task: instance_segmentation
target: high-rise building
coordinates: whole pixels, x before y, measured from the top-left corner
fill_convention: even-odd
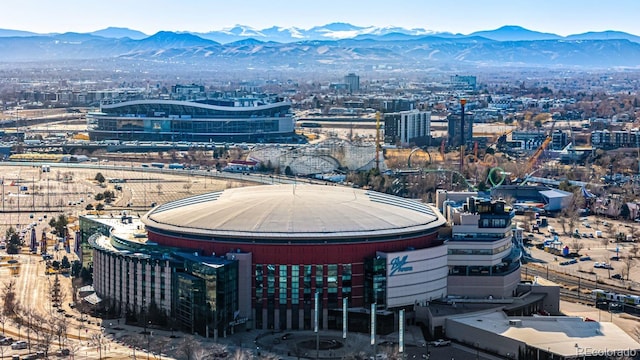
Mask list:
[[[455,147],[462,145],[469,145],[472,140],[473,136],[473,124],[474,122],[473,113],[465,111],[464,116],[464,130],[461,138],[461,132],[462,112],[457,112],[448,116],[448,136],[449,145]]]
[[[347,86],[350,93],[358,92],[360,89],[360,85],[359,76],[354,73],[350,73],[344,77],[344,81]]]
[[[552,138],[551,149],[556,150],[562,150],[568,143],[568,138],[566,133],[561,130],[557,130],[552,134]]]
[[[395,144],[399,142],[404,145],[412,143],[419,145],[428,145],[428,141],[430,136],[430,124],[431,112],[427,111],[411,110],[384,114],[384,125],[385,143]]]

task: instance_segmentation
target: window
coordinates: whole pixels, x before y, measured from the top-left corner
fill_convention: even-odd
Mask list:
[[[279,302],[282,306],[287,304],[287,265],[280,265],[279,268]]]
[[[298,304],[299,302],[299,266],[297,265],[292,265],[291,268],[291,303],[294,304]]]
[[[322,293],[322,290],[324,286],[323,277],[323,265],[316,265],[316,291]]]

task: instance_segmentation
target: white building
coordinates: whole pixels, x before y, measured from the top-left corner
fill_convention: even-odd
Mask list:
[[[388,113],[384,114],[384,122],[385,142],[390,143],[395,143],[399,142],[403,145],[407,145],[411,143],[419,143],[423,139],[430,137],[431,111],[411,110],[409,111],[403,111],[395,113]]]
[[[501,200],[496,201],[475,197],[468,197],[464,203],[449,201],[445,201],[443,206],[445,217],[452,228],[452,238],[447,242],[449,274],[448,281],[448,294],[461,296],[478,297],[507,298],[512,296],[520,281],[520,267],[521,250],[512,242],[512,219],[516,213]]]
[[[584,321],[581,317],[555,316],[525,317],[508,317],[503,311],[494,311],[483,315],[473,314],[453,316],[446,320],[446,335],[455,340],[486,351],[513,359],[609,359],[634,358],[640,351],[640,345],[620,328],[611,322]]]

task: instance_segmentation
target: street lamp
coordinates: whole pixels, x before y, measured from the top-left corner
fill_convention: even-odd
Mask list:
[[[147,337],[147,350],[146,348],[147,356],[147,360],[149,360],[150,348],[150,333],[146,335]],[[151,321],[148,321],[149,325],[151,324]]]

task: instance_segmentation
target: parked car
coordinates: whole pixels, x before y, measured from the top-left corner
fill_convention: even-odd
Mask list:
[[[434,341],[433,340],[432,345],[435,347],[447,346],[451,344],[451,340],[439,339]]]
[[[623,279],[621,274],[615,274],[611,276],[611,278],[621,280]]]
[[[26,341],[17,341],[12,344],[11,347],[13,350],[17,350],[26,349],[27,347],[28,346]]]

